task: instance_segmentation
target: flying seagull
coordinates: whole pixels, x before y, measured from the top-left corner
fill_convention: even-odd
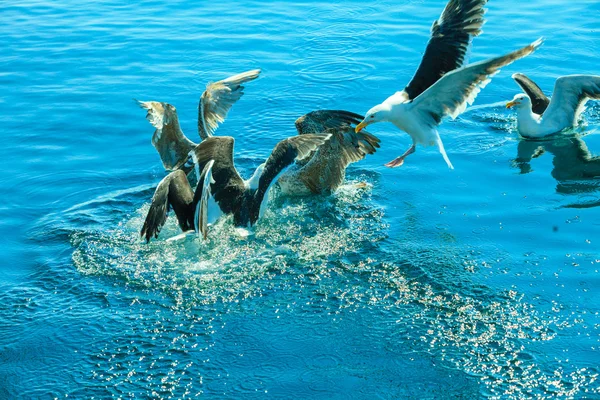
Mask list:
[[[152,138],[152,143],[158,152],[166,170],[171,171],[182,169],[187,173],[193,170],[191,163],[191,152],[197,145],[185,136],[180,127],[175,107],[167,103],[151,101],[138,101],[139,105],[148,111],[146,118],[156,129]],[[234,103],[242,97],[244,88],[243,84],[257,78],[261,71],[257,69],[245,72],[214,83],[209,83],[200,98],[198,109],[198,132],[201,140],[211,137],[219,126],[223,122]]]
[[[167,218],[168,209],[173,208],[181,228],[185,232],[192,229],[207,239],[208,224],[215,222],[221,215],[233,215],[234,225],[238,227],[252,227],[263,213],[267,204],[269,191],[280,175],[296,161],[307,157],[329,138],[331,134],[308,134],[282,140],[275,147],[266,161],[258,167],[250,179],[243,180],[234,165],[233,157],[234,139],[230,137],[209,137],[194,148],[192,155],[199,180],[194,193],[183,170],[176,170],[165,177],[159,184],[152,199],[152,202],[140,234],[149,242],[152,237],[157,237]]]
[[[591,99],[600,100],[600,76],[586,75],[571,75],[558,78],[555,84],[552,99],[548,99],[538,85],[522,74],[514,74],[513,77],[526,94],[517,94],[505,107],[517,109],[517,126],[520,134],[525,137],[537,138],[551,135],[576,125],[579,117],[584,110],[586,102]]]
[[[373,123],[386,121],[391,122],[411,136],[414,144],[402,155],[385,165],[392,167],[397,167],[403,164],[405,158],[414,152],[418,143],[425,146],[437,145],[449,167],[453,168],[437,131],[437,127],[446,115],[455,118],[465,110],[467,105],[472,103],[479,92],[489,81],[491,76],[504,66],[531,53],[541,44],[541,40],[513,53],[500,57],[462,67],[472,37],[479,35],[484,21],[484,6],[488,0],[450,0],[438,20],[433,23],[430,39],[420,65],[411,81],[404,90],[396,93],[377,106],[368,111],[364,119],[356,128],[356,132]]]
[[[410,104],[446,74],[463,66],[468,49],[472,39],[482,33],[482,27],[485,22],[484,16],[487,0],[449,0],[439,19],[434,22],[431,29],[431,36],[420,64],[415,74],[403,91],[396,93],[381,104],[372,108],[366,115],[365,120],[356,127],[357,132],[371,123],[387,121],[391,122],[409,134],[413,140],[413,144],[405,154],[386,165],[390,167],[397,167],[403,164],[405,158],[416,150],[417,143],[427,146],[437,143],[442,154],[451,168],[451,164],[447,158],[441,141],[438,135],[417,121],[408,120],[406,116],[402,117],[393,115],[392,110],[397,111],[400,104]],[[400,118],[405,119],[404,123],[400,122]],[[432,127],[435,132],[436,122]]]
[[[540,38],[538,41],[506,55],[472,64],[449,72],[424,92],[412,100],[408,99],[405,91],[396,93],[381,104],[371,109],[367,114],[364,120],[355,129],[359,132],[363,127],[376,122],[389,121],[410,135],[413,140],[413,145],[401,156],[385,165],[389,167],[397,167],[402,165],[406,157],[415,151],[416,143],[426,146],[437,145],[449,168],[454,169],[446,153],[437,129],[443,118],[449,116],[454,119],[464,112],[467,106],[472,104],[480,91],[490,82],[492,77],[503,67],[534,52],[543,43]]]

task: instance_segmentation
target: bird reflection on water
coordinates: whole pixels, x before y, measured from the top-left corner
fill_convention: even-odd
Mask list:
[[[600,191],[600,155],[593,155],[588,148],[584,140],[576,133],[567,134],[563,133],[536,140],[528,139],[521,139],[518,145],[518,153],[513,165],[520,169],[520,174],[526,174],[532,172],[531,161],[536,158],[540,157],[545,153],[550,153],[553,157],[553,168],[551,172],[552,177],[557,180],[556,193],[569,195]],[[592,205],[600,207],[600,198]]]

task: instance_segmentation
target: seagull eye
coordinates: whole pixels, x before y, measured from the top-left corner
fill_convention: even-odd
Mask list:
[[[376,116],[372,115],[371,114],[371,118],[374,118]]]

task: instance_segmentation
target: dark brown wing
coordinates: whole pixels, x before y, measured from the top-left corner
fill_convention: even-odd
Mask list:
[[[192,229],[194,225],[193,220],[194,213],[193,208],[193,204],[194,194],[183,171],[177,170],[166,176],[159,184],[153,196],[151,205],[142,228],[140,234],[148,242],[154,237],[156,238],[166,221],[169,209],[172,208],[177,216],[180,227],[184,231]]]
[[[357,114],[351,112],[340,110],[317,110],[304,115],[295,121],[295,125],[299,135],[308,134],[316,134],[335,129],[335,130],[344,128],[352,125],[356,125],[362,121],[363,117]]]
[[[245,191],[245,184],[234,165],[233,156],[234,142],[234,138],[223,136],[213,136],[204,140],[198,145],[194,151],[194,161],[199,171],[203,171],[206,165],[212,160],[214,160],[211,173],[214,181],[211,185],[210,189],[213,197],[218,204],[220,208],[226,215],[235,212],[239,205],[239,199]]]
[[[326,142],[332,136],[329,134],[306,134],[293,137],[281,141],[276,145],[266,162],[259,180],[258,187],[254,193],[251,203],[248,204],[249,210],[249,221],[252,226],[257,221],[260,215],[260,208],[263,202],[264,197],[267,195],[271,185],[275,183],[279,175],[292,165],[296,160],[300,160],[310,156],[311,153]]]
[[[359,133],[355,133],[354,128],[342,129],[332,133],[332,137],[323,145],[319,148],[310,160],[302,168],[298,173],[298,177],[313,193],[317,194],[330,193],[337,189],[344,181],[346,169],[350,164],[364,159],[367,155],[375,153],[379,146],[380,140],[373,135],[363,130]]]
[[[354,128],[363,118],[359,115],[351,112],[339,110],[317,110],[298,118],[296,125],[299,134],[318,133],[328,133],[332,135],[330,139],[316,150],[312,156],[306,158],[304,162],[299,162],[300,165],[304,165],[298,173],[298,177],[315,194],[331,192],[341,185],[345,176],[345,170],[349,164],[363,159],[366,155],[374,153],[379,146],[380,140],[373,135],[365,131],[356,133]]]
[[[330,143],[334,140],[338,141],[340,145],[340,160],[344,168],[350,164],[362,160],[368,155],[374,154],[380,146],[380,139],[373,135],[363,130],[357,134],[352,127],[351,129],[345,129],[340,131],[327,142]]]
[[[447,4],[439,19],[434,22],[431,31],[431,36],[420,64],[413,78],[404,90],[408,95],[410,100],[414,99],[430,87],[448,72],[463,66],[466,54],[472,38],[479,35],[482,27],[485,22],[484,17],[486,0],[450,0]]]
[[[532,103],[532,111],[537,114],[541,115],[545,112],[548,107],[550,103],[550,99],[546,96],[537,84],[530,79],[525,75],[520,73],[512,74],[512,77],[528,96]]]

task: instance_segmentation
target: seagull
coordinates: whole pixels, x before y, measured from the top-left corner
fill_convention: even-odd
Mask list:
[[[330,138],[331,134],[308,134],[284,139],[277,144],[266,161],[258,167],[250,179],[244,181],[235,167],[233,159],[234,137],[208,137],[193,149],[192,154],[198,180],[198,184],[194,192],[183,169],[170,172],[159,184],[152,199],[151,205],[140,233],[149,242],[153,237],[157,238],[159,233],[167,218],[168,211],[171,207],[176,214],[180,227],[184,232],[193,230],[206,239],[208,234],[208,225],[214,222],[223,215],[232,215],[235,227],[253,227],[263,214],[268,202],[269,191],[280,175],[296,161],[307,157]]]
[[[283,194],[292,195],[327,194],[334,192],[343,182],[347,165],[361,160],[367,155],[374,154],[379,146],[380,139],[365,131],[355,134],[353,125],[360,123],[361,115],[341,110],[317,110],[302,116],[296,120],[295,124],[298,135],[328,133],[332,136],[323,146],[302,160],[297,162],[279,178],[278,182]],[[179,125],[176,108],[168,103],[150,101],[138,103],[148,111],[147,118],[156,129],[153,142],[161,157],[163,164],[168,171],[181,169],[188,175],[195,171],[193,158],[190,153],[197,145],[185,136]],[[200,118],[198,126],[204,126]]]
[[[513,78],[519,84],[526,94],[519,94],[506,104],[507,108],[517,108],[517,127],[520,134],[525,137],[532,138],[539,138],[551,135],[576,125],[581,114],[584,110],[586,102],[591,99],[600,100],[600,76],[586,75],[571,75],[558,78],[555,83],[552,99],[548,99],[538,85],[523,74],[514,74]]]
[[[413,144],[402,156],[385,165],[393,168],[401,166],[407,156],[415,152],[417,143],[427,146],[437,143],[440,151],[451,169],[452,166],[446,155],[443,145],[437,134],[426,128],[422,129],[419,123],[415,124],[408,120],[399,116],[395,117],[392,113],[392,107],[395,112],[399,104],[409,104],[422,94],[446,74],[463,66],[468,48],[472,39],[482,33],[482,27],[485,22],[484,16],[486,0],[449,0],[439,19],[434,22],[431,29],[431,36],[420,64],[415,74],[403,91],[397,92],[382,103],[368,111],[364,120],[356,128],[357,132],[372,123],[386,121],[394,123],[397,127],[409,134],[413,140]],[[405,119],[405,123],[400,123],[400,118]]]
[[[380,139],[365,131],[356,134],[353,125],[357,125],[363,117],[359,115],[345,110],[317,110],[302,116],[295,121],[295,126],[299,135],[326,133],[331,134],[331,138],[311,155],[302,160],[297,162],[279,178],[278,184],[283,194],[293,195],[330,194],[336,190],[344,181],[346,169],[350,164],[360,161],[368,155],[374,154],[379,147]]]
[[[453,168],[437,131],[437,127],[445,116],[455,118],[465,110],[467,105],[472,104],[479,92],[502,67],[530,54],[542,43],[541,39],[526,47],[506,55],[462,67],[471,38],[480,34],[484,19],[484,6],[488,0],[450,0],[438,20],[433,23],[430,39],[420,65],[411,81],[407,86],[367,112],[365,118],[356,128],[356,132],[373,123],[386,121],[391,122],[412,137],[413,145],[402,155],[385,165],[389,167],[401,166],[407,156],[415,152],[417,143],[426,146],[437,145],[449,168]]]
[[[138,101],[139,106],[147,110],[147,119],[156,129],[152,138],[152,143],[158,152],[165,169],[169,171],[183,169],[186,174],[194,170],[191,160],[191,153],[197,145],[184,135],[180,127],[175,107],[167,103],[152,101]],[[226,117],[233,104],[242,97],[244,88],[243,84],[258,78],[261,71],[256,69],[235,75],[223,80],[208,84],[200,99],[198,109],[198,131],[201,141],[211,137]]]
[[[379,105],[372,108],[367,114],[365,118],[356,128],[357,132],[366,126],[376,122],[389,121],[410,135],[413,140],[413,145],[401,156],[385,165],[391,167],[401,166],[407,156],[415,152],[416,143],[426,146],[438,145],[439,150],[451,170],[453,167],[446,153],[437,129],[443,118],[449,116],[454,119],[464,112],[467,106],[472,104],[480,91],[490,82],[492,77],[503,67],[534,52],[543,43],[540,38],[538,41],[506,55],[486,60],[463,67],[450,72],[445,75],[421,94],[412,100],[408,98],[406,91],[398,92]]]

